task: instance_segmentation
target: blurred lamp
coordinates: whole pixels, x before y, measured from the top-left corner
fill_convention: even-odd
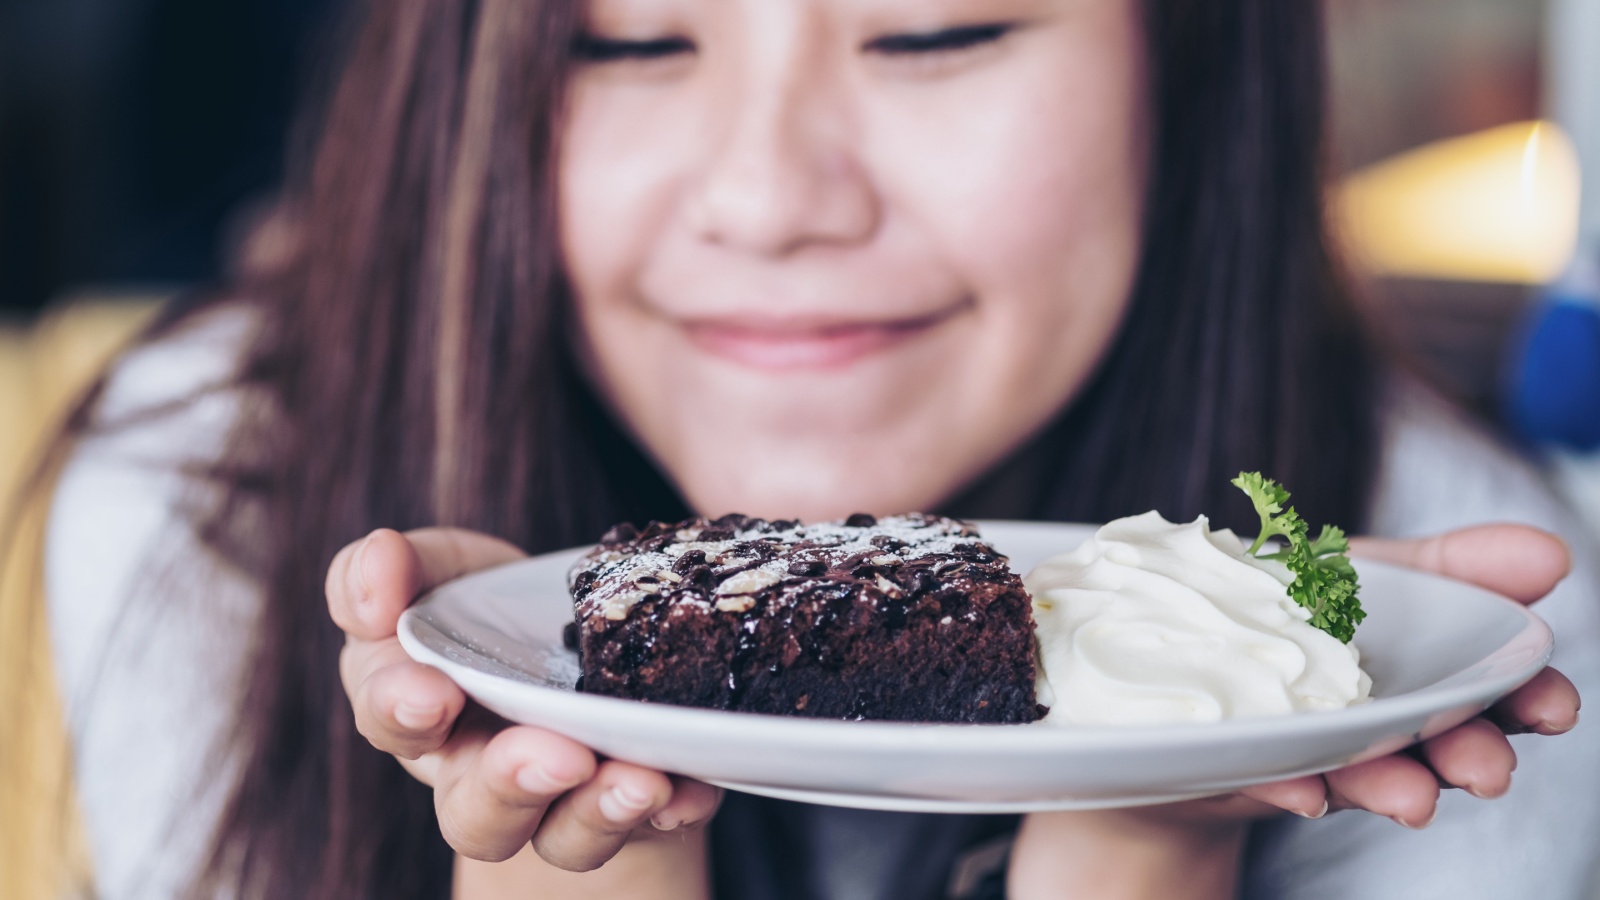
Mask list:
[[[1430,144],[1351,173],[1340,188],[1337,203],[1341,234],[1356,264],[1373,275],[1543,285],[1559,276],[1571,260],[1578,232],[1580,167],[1571,140],[1551,122],[1523,122]]]

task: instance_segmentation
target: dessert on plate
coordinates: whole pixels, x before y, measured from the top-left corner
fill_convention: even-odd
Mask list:
[[[580,691],[716,709],[833,718],[972,723],[1022,723],[1037,720],[1035,639],[1030,600],[1008,562],[962,521],[920,514],[882,518],[857,513],[844,521],[806,525],[734,515],[644,527],[617,526],[568,575],[576,613],[572,638],[581,659]]]
[[[921,514],[810,524],[730,516],[614,528],[568,574],[576,618],[568,643],[580,652],[580,691],[698,707],[814,717],[936,722],[1116,725],[1194,722],[1340,708],[1367,700],[1371,685],[1349,640],[1363,617],[1344,534],[1328,526],[1314,540],[1281,487],[1257,474],[1243,473],[1233,482],[1250,496],[1261,518],[1261,532],[1248,547],[1229,530],[1212,531],[1205,516],[1180,525],[1151,512],[1107,523],[1078,548],[1043,561],[1023,579],[967,522]]]

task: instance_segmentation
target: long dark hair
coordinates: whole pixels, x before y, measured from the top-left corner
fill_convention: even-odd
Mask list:
[[[238,382],[249,403],[214,478],[229,500],[196,524],[209,544],[260,582],[265,604],[248,653],[250,678],[227,749],[243,767],[198,888],[274,898],[435,897],[449,892],[452,854],[439,836],[429,792],[358,735],[335,667],[342,637],[324,614],[321,580],[336,549],[377,526],[460,525],[500,535],[534,552],[590,541],[612,522],[679,516],[684,504],[592,398],[570,354],[567,294],[557,247],[552,162],[571,43],[582,21],[578,0],[369,0],[339,76],[314,116],[312,149],[289,180],[276,219],[289,242],[218,296],[256,308],[262,325]],[[1145,0],[1152,142],[1142,260],[1127,321],[1089,386],[1032,447],[1050,460],[1015,515],[1092,522],[1156,507],[1175,519],[1203,512],[1238,524],[1248,509],[1226,483],[1241,468],[1262,469],[1288,482],[1309,518],[1359,527],[1366,515],[1376,436],[1373,366],[1331,253],[1323,219],[1323,55],[1319,6],[1275,0]]]

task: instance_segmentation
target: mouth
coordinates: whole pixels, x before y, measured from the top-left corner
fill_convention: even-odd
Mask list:
[[[842,368],[873,355],[897,348],[929,333],[970,305],[965,302],[927,315],[888,320],[801,318],[779,319],[756,317],[731,317],[685,320],[679,323],[696,347],[714,356],[755,369],[774,371]]]

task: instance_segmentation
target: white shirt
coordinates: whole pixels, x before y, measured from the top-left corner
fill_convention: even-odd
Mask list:
[[[244,676],[240,664],[261,601],[258,589],[199,545],[184,510],[209,501],[205,488],[179,474],[180,464],[214,460],[237,405],[226,392],[213,392],[190,404],[178,401],[230,379],[251,321],[237,311],[209,315],[158,344],[134,350],[118,362],[96,420],[120,427],[83,439],[59,482],[47,536],[46,579],[55,656],[75,743],[77,781],[101,898],[115,900],[172,897],[199,867],[234,773],[230,759],[212,752],[227,728]],[[1589,724],[1559,738],[1515,737],[1520,765],[1510,794],[1494,802],[1446,791],[1432,827],[1416,833],[1377,816],[1349,811],[1318,822],[1283,818],[1257,828],[1244,893],[1253,900],[1414,900],[1431,897],[1589,899],[1600,837],[1600,731]],[[1390,409],[1373,534],[1419,536],[1486,521],[1522,521],[1559,532],[1574,546],[1575,573],[1536,608],[1558,636],[1554,663],[1590,698],[1600,697],[1600,590],[1594,549],[1531,468],[1440,402],[1416,390],[1405,390]]]

